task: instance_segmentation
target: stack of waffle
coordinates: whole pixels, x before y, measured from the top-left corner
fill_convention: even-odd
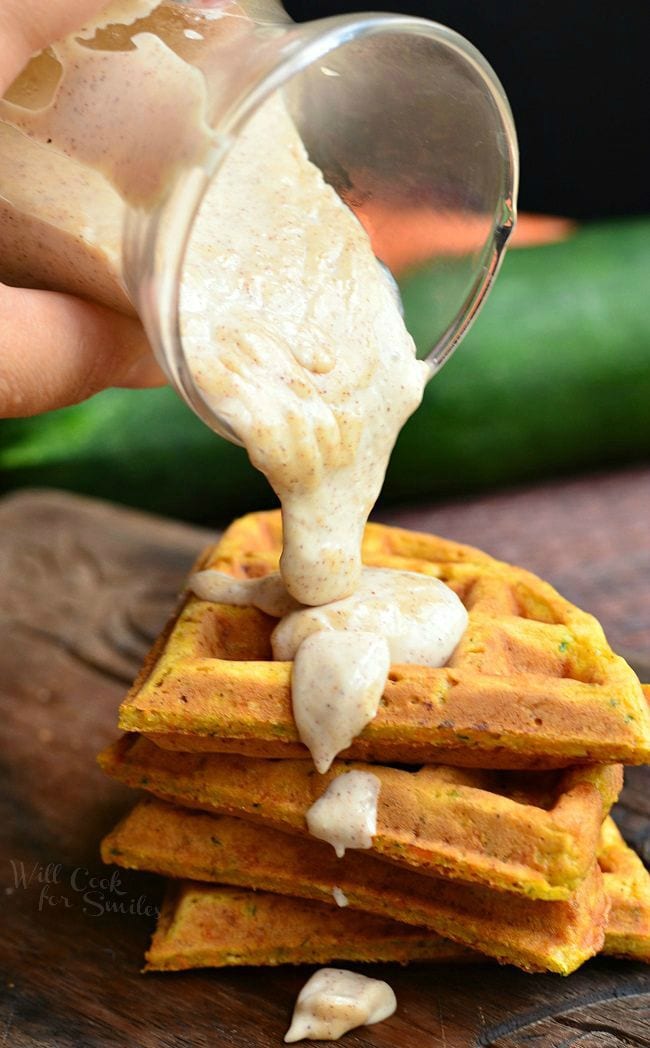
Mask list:
[[[190,594],[155,645],[120,711],[120,727],[128,732],[99,756],[106,773],[148,793],[101,844],[104,861],[159,873],[173,879],[147,957],[148,969],[169,970],[222,965],[473,959],[486,956],[530,970],[569,973],[598,951],[650,961],[650,875],[624,843],[609,814],[622,786],[622,764],[646,763],[650,757],[648,698],[629,666],[612,652],[597,621],[532,574],[449,540],[368,524],[362,550],[365,564],[420,572],[440,578],[456,592],[469,612],[468,628],[448,665],[441,669],[393,665],[377,716],[325,775],[319,775],[298,738],[291,712],[291,663],[273,662],[269,637],[277,621],[257,609],[205,602]],[[336,776],[351,769],[370,770],[381,780],[373,848],[336,858],[331,846],[308,835],[304,814]],[[198,563],[244,579],[277,570],[281,544],[280,515],[262,512],[237,521]]]

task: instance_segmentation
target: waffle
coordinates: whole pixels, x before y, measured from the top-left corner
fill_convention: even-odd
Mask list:
[[[607,923],[605,950],[608,954],[650,962],[650,874],[637,854],[626,844],[612,819],[608,818],[603,825],[599,853],[599,863],[603,872],[605,889],[611,905],[610,915]]]
[[[524,570],[496,560],[476,549],[430,536],[369,523],[363,543],[363,559],[367,565],[419,571],[442,579],[457,593],[469,611],[469,627],[447,666],[439,669],[408,665],[392,666],[377,716],[342,756],[379,762],[434,763],[500,768],[550,768],[590,762],[644,763],[650,760],[650,715],[639,681],[625,661],[612,652],[597,621],[562,598],[551,586]],[[154,647],[120,710],[120,728],[150,734],[160,746],[188,751],[200,749],[265,757],[309,757],[307,749],[299,742],[291,712],[291,663],[271,661],[270,636],[276,621],[260,611],[202,601],[190,594]],[[282,529],[278,512],[252,514],[232,524],[217,547],[207,550],[196,567],[212,567],[239,577],[258,577],[278,568]]]
[[[381,782],[377,814],[377,829],[371,849],[378,857],[431,874],[465,880],[542,899],[567,899],[594,863],[601,824],[622,787],[622,768],[616,764],[538,773],[495,772],[427,765],[416,771],[336,761],[326,775],[318,775],[311,764],[303,760],[275,761],[216,754],[192,755],[164,751],[140,735],[126,735],[100,755],[100,764],[106,772],[129,786],[142,786],[157,796],[188,807],[250,819],[282,831],[307,834],[306,811],[337,775],[352,769],[372,772]]]
[[[425,876],[379,861],[367,852],[351,852],[338,861],[330,847],[318,841],[282,833],[234,819],[175,807],[150,798],[138,805],[102,842],[102,859],[125,867],[142,869],[174,877],[231,884],[334,904],[333,888],[343,890],[352,911],[357,909],[435,931],[444,937],[530,971],[548,970],[568,974],[602,947],[608,907],[603,888],[603,877],[596,863],[568,901],[540,901],[479,886]]]
[[[146,957],[148,970],[179,970],[196,967],[247,964],[263,965],[346,962],[453,962],[484,961],[486,957],[425,930],[348,909],[337,909],[301,899],[187,881],[171,882],[158,925]],[[637,856],[624,844],[612,820],[605,820],[603,838],[599,857],[610,907],[602,952],[650,962],[650,876]]]
[[[480,955],[428,931],[360,912],[327,907],[319,903],[263,892],[201,884],[190,880],[170,883],[150,948],[145,955],[147,971],[174,971],[203,967],[219,967],[235,965],[327,964],[334,959],[345,962],[418,961],[449,961],[484,959]]]

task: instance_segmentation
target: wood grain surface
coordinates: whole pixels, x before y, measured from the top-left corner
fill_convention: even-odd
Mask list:
[[[115,735],[117,705],[147,646],[166,617],[194,555],[213,535],[102,503],[50,492],[27,492],[0,501],[0,696],[4,742],[1,759],[0,806],[2,933],[0,937],[0,1044],[18,1048],[141,1048],[263,1048],[281,1045],[294,999],[307,974],[304,969],[238,970],[143,976],[138,972],[163,889],[159,878],[102,867],[97,841],[133,801],[133,794],[101,775],[94,754]],[[650,473],[637,471],[425,510],[394,512],[382,519],[471,542],[547,576],[569,597],[600,616],[613,643],[650,676]],[[598,958],[568,978],[529,975],[496,966],[379,966],[398,994],[398,1012],[388,1022],[346,1035],[349,1048],[460,1048],[483,1045],[511,1048],[609,1048],[622,1045],[650,1046],[650,971],[641,965]],[[629,840],[650,860],[650,776],[645,768],[632,771],[617,816]]]

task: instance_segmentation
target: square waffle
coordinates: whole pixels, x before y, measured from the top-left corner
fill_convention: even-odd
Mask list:
[[[602,948],[608,907],[599,866],[595,863],[574,894],[567,901],[540,901],[479,886],[425,876],[379,861],[367,852],[351,852],[339,861],[329,846],[310,838],[300,838],[224,816],[220,817],[168,805],[161,801],[149,799],[141,803],[102,841],[102,859],[129,868],[148,870],[169,876],[237,885],[334,904],[334,888],[344,892],[351,910],[357,909],[435,931],[442,936],[529,971],[546,970],[567,974]]]
[[[180,970],[197,967],[248,964],[262,965],[346,962],[452,962],[485,961],[485,956],[446,940],[430,931],[353,910],[332,908],[307,900],[189,881],[170,882],[158,925],[146,956],[147,970]],[[602,952],[650,962],[650,876],[637,856],[624,843],[611,819],[605,821],[599,860],[604,873],[605,892],[610,904]]]
[[[650,760],[650,715],[639,681],[625,661],[612,652],[597,621],[562,598],[551,586],[525,570],[499,561],[475,549],[435,537],[369,523],[362,547],[366,565],[419,571],[440,578],[456,592],[469,611],[469,626],[448,665],[439,669],[408,665],[392,666],[377,716],[342,756],[358,759],[405,763],[435,763],[498,768],[549,768],[592,762],[644,763]],[[270,639],[276,620],[253,608],[210,603],[187,594],[177,615],[156,643],[120,711],[121,728],[150,734],[159,745],[188,751],[200,749],[268,757],[310,757],[297,735],[291,711],[291,663],[272,661]],[[252,514],[233,523],[217,546],[207,550],[196,567],[215,568],[238,577],[258,577],[277,569],[281,547],[281,524],[279,512]]]
[[[232,965],[327,964],[333,960],[349,962],[411,961],[447,961],[484,959],[479,955],[429,931],[361,912],[329,907],[316,902],[263,892],[188,881],[170,882],[150,948],[145,955],[147,971],[173,971],[204,967],[220,967]]]
[[[604,880],[605,890],[611,905],[610,915],[607,923],[605,952],[618,956],[640,960],[650,963],[650,874],[637,854],[624,841],[614,821],[609,817],[603,824],[598,857]]]
[[[276,761],[223,754],[190,754],[165,751],[147,739],[135,734],[124,736],[99,756],[104,771],[128,785],[145,787],[151,793],[175,803],[252,820],[282,831],[307,835],[306,812],[336,776],[353,768],[374,773],[381,782],[372,850],[377,857],[430,874],[460,879],[543,899],[567,899],[595,862],[601,824],[623,785],[620,765],[602,765],[548,772],[522,773],[425,765],[417,771],[336,761],[328,773],[320,776],[309,761],[297,760]]]

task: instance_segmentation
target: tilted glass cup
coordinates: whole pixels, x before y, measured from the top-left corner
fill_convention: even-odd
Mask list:
[[[406,304],[406,321],[432,376],[449,357],[473,321],[492,284],[515,220],[518,167],[516,135],[507,99],[493,71],[476,49],[454,31],[423,19],[387,14],[356,14],[294,25],[276,0],[198,0],[182,3],[133,0],[135,19],[125,23],[107,16],[35,58],[0,103],[0,220],[0,258],[0,276],[13,282],[73,291],[139,314],[157,358],[177,391],[210,427],[235,442],[236,436],[201,395],[185,356],[179,315],[184,263],[191,231],[207,189],[218,180],[222,162],[250,118],[273,93],[280,90],[311,158],[367,231],[377,260],[394,276]],[[48,230],[50,252],[43,252],[43,228]]]

